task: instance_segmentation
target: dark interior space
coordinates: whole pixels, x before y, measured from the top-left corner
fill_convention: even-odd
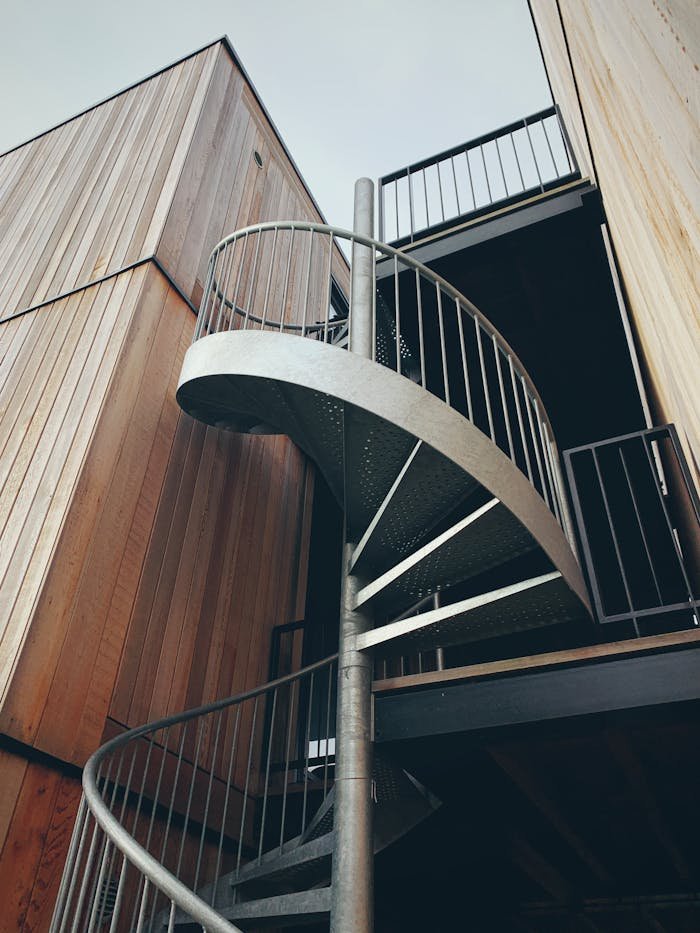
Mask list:
[[[647,931],[689,933],[700,928],[700,902],[697,892],[700,809],[691,776],[700,765],[700,735],[696,703],[562,720],[555,723],[432,737],[391,744],[391,755],[443,801],[440,810],[377,858],[377,930],[386,933],[427,929],[542,933]]]
[[[580,199],[578,207],[557,213],[549,209],[536,220],[492,238],[488,231],[489,219],[482,221],[483,236],[464,249],[455,238],[453,250],[447,236],[438,249],[414,247],[410,254],[431,267],[474,303],[503,335],[523,363],[539,391],[553,425],[559,450],[644,428],[642,411],[600,227],[602,217],[597,192],[592,191]],[[393,299],[394,279],[379,267],[379,287],[390,305]],[[426,330],[426,358],[439,361],[439,347],[430,345],[436,334]],[[414,273],[403,270],[399,277],[407,281]],[[402,335],[408,332],[402,317]]]

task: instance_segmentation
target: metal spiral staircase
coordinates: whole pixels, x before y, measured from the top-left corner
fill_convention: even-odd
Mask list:
[[[177,400],[193,417],[228,430],[288,434],[314,460],[345,512],[345,543],[339,655],[237,697],[133,730],[103,747],[86,765],[82,800],[52,930],[234,930],[329,920],[334,931],[371,929],[372,856],[432,813],[439,802],[396,764],[372,755],[370,698],[372,661],[572,620],[589,614],[588,597],[576,557],[556,447],[542,402],[514,351],[468,300],[426,267],[369,236],[370,198],[356,204],[356,234],[313,223],[280,222],[250,226],[224,239],[213,252],[195,336],[183,366]],[[346,266],[339,243],[353,252],[349,319],[332,299]],[[432,594],[442,594],[430,607],[416,610]]]

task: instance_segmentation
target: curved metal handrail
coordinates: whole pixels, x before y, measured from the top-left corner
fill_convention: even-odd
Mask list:
[[[272,221],[247,226],[223,238],[212,250],[194,341],[213,333],[255,327],[333,342],[333,330],[340,322],[329,317],[333,262],[341,262],[337,239],[368,248],[393,264],[393,308],[378,309],[376,261],[373,265],[373,359],[380,362],[378,344],[382,340],[389,367],[412,379],[459,411],[495,442],[529,479],[561,525],[573,549],[576,545],[552,426],[539,393],[520,358],[507,341],[474,304],[439,274],[399,249],[350,231],[310,221]],[[417,320],[419,358],[409,366],[410,351],[402,329],[399,271],[415,273],[415,294],[410,311]],[[429,383],[423,333],[427,325],[439,330],[441,373]],[[457,352],[453,354],[446,339],[447,302],[454,302]],[[309,323],[307,319],[313,280],[325,304]],[[434,308],[427,314],[423,290],[425,281],[435,289]],[[327,238],[327,246],[321,246],[320,262],[313,263],[314,237]],[[309,247],[293,250],[296,233],[310,233]],[[282,293],[278,315],[267,314],[276,290]],[[272,247],[268,257],[261,245],[265,234],[272,234]],[[295,292],[290,271],[296,263],[299,280]],[[288,233],[289,247],[277,249],[283,235]],[[253,308],[263,290],[262,314]],[[470,335],[464,314],[473,320],[475,331]],[[478,362],[478,371],[471,373],[470,353]],[[492,363],[487,362],[488,341],[492,342]],[[459,382],[459,396],[450,390]],[[278,251],[283,262],[274,265]],[[352,312],[347,320],[352,334]],[[255,242],[247,257],[249,241]]]
[[[285,805],[290,775],[302,771],[304,806],[301,822],[304,829],[310,783],[310,741],[315,677],[320,674],[324,685],[325,739],[317,738],[317,751],[324,747],[325,771],[322,794],[327,794],[332,725],[330,715],[335,688],[337,653],[300,670],[234,696],[162,718],[123,733],[104,744],[88,760],[83,771],[83,793],[56,904],[50,933],[98,928],[109,920],[109,931],[117,931],[119,914],[127,898],[127,869],[137,869],[136,890],[129,893],[133,902],[130,928],[143,929],[150,911],[149,929],[156,914],[168,910],[171,925],[177,908],[212,933],[240,933],[239,929],[224,918],[213,906],[222,862],[223,841],[232,789],[236,755],[244,745],[241,725],[243,704],[254,700],[251,730],[247,745],[247,765],[236,869],[240,871],[247,800],[255,796],[251,790],[251,766],[259,738],[267,745],[264,792],[257,802],[264,808],[257,855],[261,857],[266,829],[265,814],[270,788],[272,750],[274,746],[277,707],[284,708],[286,720],[282,741],[286,748],[286,769],[281,773]],[[233,725],[222,718],[234,708],[236,712],[227,778],[215,875],[210,884],[211,904],[195,893],[207,828],[214,818],[210,808],[220,731]],[[188,799],[176,873],[163,863],[164,841],[160,860],[149,851],[157,808],[169,807],[165,841],[171,829],[176,792]],[[200,771],[207,786],[206,802],[199,841],[192,835],[188,842],[198,842],[197,876],[192,887],[178,877],[191,811],[194,789]],[[172,788],[162,787],[169,746],[165,738],[175,726],[181,730],[175,777]],[[184,755],[187,723],[201,719],[193,760]],[[148,801],[147,784],[154,749],[160,749],[160,762],[153,800]],[[301,724],[303,731],[296,738],[306,739],[305,762],[290,760],[292,736]],[[133,835],[145,803],[151,814],[145,846]],[[116,851],[122,855],[112,907],[108,907],[108,886],[113,874]],[[201,748],[205,730],[210,738],[215,728],[216,739],[213,756]],[[289,840],[284,838],[294,826],[286,827],[283,805],[280,847]],[[257,714],[260,697],[273,701],[262,717]],[[189,786],[177,787],[181,771],[191,770]],[[122,781],[125,752],[133,746],[127,777]],[[139,752],[145,751],[146,763],[138,780]],[[286,703],[277,703],[277,695],[287,688]],[[205,728],[206,718],[218,715],[218,720]],[[149,737],[148,750],[141,748],[139,740]],[[166,902],[158,907],[158,893],[165,895]],[[306,705],[303,722],[298,721],[302,705]],[[155,741],[158,733],[164,735],[162,746]],[[121,816],[114,816],[121,797]],[[308,684],[308,692],[302,693],[302,683]],[[132,821],[131,832],[124,824]]]

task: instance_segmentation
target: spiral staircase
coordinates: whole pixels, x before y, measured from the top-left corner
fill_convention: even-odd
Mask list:
[[[554,439],[542,402],[514,351],[469,301],[428,268],[370,237],[312,223],[280,222],[252,226],[227,237],[213,251],[193,345],[185,358],[177,395],[181,407],[197,419],[226,430],[287,434],[313,459],[345,513],[348,610],[363,622],[342,639],[340,654],[246,694],[133,730],[103,747],[85,767],[84,792],[52,930],[243,930],[327,921],[333,899],[339,783],[334,783],[335,743],[343,756],[342,714],[335,732],[336,683],[343,656],[384,659],[585,618],[590,612],[585,584],[578,564]],[[373,851],[378,852],[432,813],[440,802],[394,762],[375,756],[371,774]],[[339,244],[347,244],[354,258],[349,320],[333,305],[332,294],[348,271]]]

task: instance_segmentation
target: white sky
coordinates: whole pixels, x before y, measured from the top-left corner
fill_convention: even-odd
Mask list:
[[[0,0],[0,153],[222,35],[227,33],[330,224],[351,227],[353,180],[362,175],[376,177],[540,109],[551,103],[526,0],[356,0],[340,3],[333,0],[168,0]]]

